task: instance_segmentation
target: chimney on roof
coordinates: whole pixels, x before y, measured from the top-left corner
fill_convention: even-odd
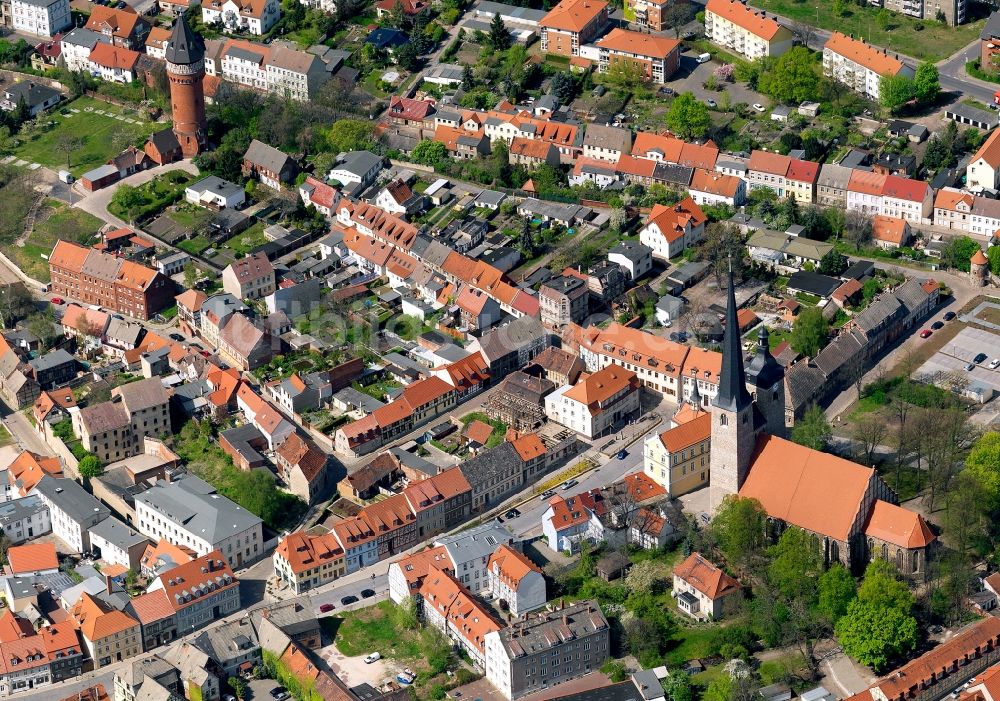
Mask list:
[[[109,575],[105,575],[105,583],[106,593],[110,596],[113,592],[113,578]]]

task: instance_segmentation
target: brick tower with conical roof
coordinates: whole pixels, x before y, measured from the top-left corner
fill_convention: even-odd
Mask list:
[[[183,12],[175,22],[165,50],[166,70],[170,86],[173,131],[179,141],[184,157],[193,157],[205,149],[207,131],[203,82],[205,74],[204,54],[205,48],[201,37],[193,32]]]

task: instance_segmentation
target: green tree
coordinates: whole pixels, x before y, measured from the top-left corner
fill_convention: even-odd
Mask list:
[[[821,274],[837,277],[847,269],[848,265],[848,258],[835,249],[831,249],[820,261],[819,270]]]
[[[197,266],[194,263],[190,262],[184,267],[184,276],[185,284],[188,288],[192,288],[199,278],[200,276]]]
[[[876,17],[876,21],[879,28],[884,31],[887,30],[890,24],[890,20],[891,18],[889,12],[884,8],[877,12]]]
[[[563,104],[568,104],[575,97],[577,90],[577,83],[573,75],[569,72],[560,72],[552,76],[550,83],[550,90],[559,100]]]
[[[609,63],[605,78],[606,82],[617,91],[622,93],[632,91],[647,81],[647,77],[644,69],[640,63],[628,60],[617,60]]]
[[[812,358],[826,345],[828,337],[828,322],[824,317],[821,309],[814,307],[809,307],[800,312],[794,323],[790,341],[791,347],[798,353]]]
[[[817,63],[813,58],[812,52],[804,46],[795,46],[777,59],[766,59],[758,81],[758,89],[779,102],[790,104],[796,104],[817,98],[820,83]]]
[[[818,578],[818,600],[817,607],[820,614],[834,625],[846,613],[849,605],[856,597],[857,589],[855,580],[845,566],[838,562],[834,564]]]
[[[811,601],[815,599],[817,590],[817,580],[823,572],[823,557],[817,537],[791,525],[781,535],[777,543],[769,549],[768,579],[787,598],[803,601]]]
[[[891,114],[896,112],[905,104],[915,97],[914,80],[902,75],[885,75],[880,78],[879,87],[879,102],[882,107]]]
[[[743,498],[730,494],[722,502],[711,525],[712,530],[727,561],[734,566],[748,572],[763,551],[766,536],[765,527],[767,515],[759,500],[751,498]]]
[[[961,271],[968,272],[970,268],[970,261],[975,252],[981,249],[980,244],[973,239],[967,236],[959,236],[951,240],[947,245],[941,256],[948,266]]]
[[[137,210],[145,201],[142,193],[139,188],[126,184],[121,184],[111,198],[111,204],[115,206],[119,211],[124,212],[131,222]]]
[[[687,140],[705,137],[712,124],[707,105],[701,102],[689,91],[675,97],[666,115],[666,125],[679,138]]]
[[[237,699],[244,699],[248,688],[246,683],[241,677],[229,677],[227,682]]]
[[[993,431],[987,431],[973,445],[965,461],[966,471],[970,473],[978,482],[982,491],[982,495],[993,511],[1000,506],[1000,433]],[[1000,247],[994,246],[990,250],[996,249]]]
[[[921,102],[927,104],[935,102],[939,97],[941,88],[940,86],[938,69],[933,63],[926,61],[919,65],[915,73],[914,82],[914,90],[916,98]]]
[[[374,133],[375,126],[373,122],[353,119],[342,119],[333,123],[327,131],[325,137],[330,150],[338,153],[370,149],[375,144]]]
[[[812,405],[805,412],[801,420],[797,421],[792,429],[791,438],[796,443],[820,451],[825,451],[832,436],[832,430],[822,409],[816,405]]]
[[[846,4],[845,0],[833,0],[832,11],[835,17],[841,17],[845,16],[846,12]]]
[[[510,48],[512,42],[511,35],[504,22],[499,14],[495,14],[490,24],[490,29],[487,38],[488,45],[496,52],[502,52]]]
[[[103,473],[103,468],[98,458],[92,454],[88,454],[79,461],[78,470],[81,476],[88,479],[96,477]]]
[[[401,46],[394,52],[393,57],[396,64],[402,68],[411,71],[415,70],[420,64],[420,51],[416,41],[412,41]]]
[[[431,140],[421,140],[414,148],[410,157],[416,162],[424,165],[433,166],[443,161],[447,158],[447,149],[443,143]]]
[[[915,617],[897,609],[881,607],[873,603],[856,599],[849,604],[846,614],[836,623],[836,636],[845,653],[862,664],[870,666],[877,672],[884,670],[891,661],[915,649],[918,639],[918,627]]]
[[[689,675],[683,672],[674,672],[662,680],[661,684],[667,698],[671,701],[693,701],[693,687]]]

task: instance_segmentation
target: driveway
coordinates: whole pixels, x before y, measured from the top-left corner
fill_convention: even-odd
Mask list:
[[[91,193],[83,190],[81,186],[75,189],[76,194],[82,197],[73,205],[117,227],[127,227],[140,231],[135,227],[109,213],[107,207],[118,188],[123,184],[137,186],[148,182],[158,175],[174,170],[182,170],[195,175],[200,172],[189,158],[181,161],[149,169],[125,178],[109,187]]]
[[[714,99],[717,103],[721,100],[723,93],[727,93],[731,104],[745,103],[749,105],[756,103],[767,104],[769,99],[751,90],[744,84],[734,82],[722,84],[724,89],[717,91],[705,89],[702,85],[720,64],[714,61],[698,64],[697,59],[699,52],[688,49],[682,54],[679,69],[667,84],[678,93],[691,92],[700,100]]]

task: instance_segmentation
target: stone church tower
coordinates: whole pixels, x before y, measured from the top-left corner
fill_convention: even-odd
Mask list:
[[[759,344],[757,352],[747,368],[747,377],[748,389],[752,394],[756,407],[764,417],[766,433],[780,437],[785,436],[785,408],[784,369],[770,353],[767,327],[762,324],[759,331]]]
[[[181,146],[183,155],[189,159],[205,149],[207,128],[206,122],[203,79],[205,75],[204,55],[205,49],[202,39],[192,31],[182,12],[175,22],[165,50],[166,69],[170,87],[173,130]]]
[[[757,431],[754,423],[763,424],[763,420],[754,421],[756,415],[753,400],[747,389],[737,314],[733,276],[730,271],[728,278],[728,298],[719,390],[711,403],[711,414],[710,496],[712,508],[716,509],[726,495],[738,493],[748,473],[756,443]]]

